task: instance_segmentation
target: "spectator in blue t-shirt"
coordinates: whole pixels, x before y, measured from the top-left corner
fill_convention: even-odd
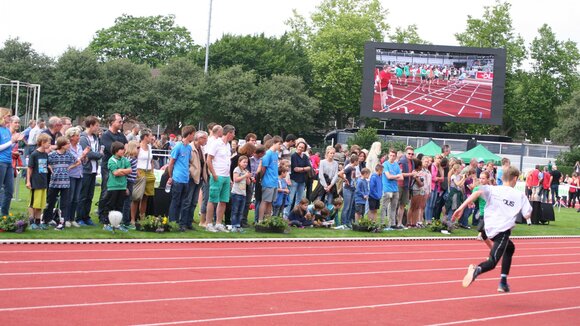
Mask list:
[[[188,186],[190,177],[189,170],[189,163],[192,151],[190,143],[192,142],[195,134],[195,128],[192,126],[185,126],[182,130],[182,135],[183,141],[177,143],[171,152],[169,165],[167,167],[169,178],[167,182],[171,187],[171,202],[169,212],[169,220],[175,222],[179,223],[181,232],[186,231],[187,215],[191,202],[185,199],[192,197],[189,191],[193,189]]]
[[[13,123],[10,109],[4,108],[0,108],[0,188],[3,188],[3,193],[0,204],[2,215],[8,216],[10,210],[10,206],[13,194],[14,184],[14,170],[12,166],[12,151],[15,144],[22,139],[22,135],[18,133],[16,128],[13,128]],[[19,127],[19,119],[15,116],[14,123],[15,121]],[[10,124],[10,130],[8,127]]]
[[[277,196],[278,178],[278,152],[283,141],[280,136],[275,136],[270,140],[271,142],[269,148],[262,160],[262,167],[260,172],[263,176],[261,181],[262,187],[262,196],[259,211],[259,221],[263,220],[264,216],[272,213],[272,203],[275,202]]]
[[[386,218],[388,214],[388,221],[391,228],[398,229],[396,222],[397,205],[399,197],[397,180],[403,180],[403,176],[399,164],[396,162],[397,152],[391,148],[388,155],[388,160],[383,163],[382,185],[383,191],[381,206],[381,223],[386,222]]]
[[[273,204],[273,216],[280,216],[281,212],[285,212],[285,208],[288,203],[288,195],[290,192],[286,179],[288,170],[283,167],[279,167],[278,174],[279,174],[278,181],[277,196],[276,200]],[[284,214],[284,218],[287,218],[288,215]]]
[[[361,171],[361,177],[357,180],[355,196],[355,221],[357,221],[364,216],[366,204],[369,197],[370,192],[369,183],[368,179],[370,175],[370,170],[367,168],[363,168]]]
[[[369,217],[372,220],[376,220],[377,211],[380,207],[380,203],[383,193],[382,183],[383,165],[379,164],[375,164],[375,173],[371,174],[369,185],[369,197],[368,199]]]

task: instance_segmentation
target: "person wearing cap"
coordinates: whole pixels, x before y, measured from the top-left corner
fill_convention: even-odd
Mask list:
[[[176,138],[175,134],[170,134],[169,137],[169,143],[170,149],[173,149],[175,147],[176,143]]]
[[[478,158],[477,161],[476,174],[478,179],[480,176],[481,172],[485,170],[485,166],[484,168],[485,162],[483,158]]]

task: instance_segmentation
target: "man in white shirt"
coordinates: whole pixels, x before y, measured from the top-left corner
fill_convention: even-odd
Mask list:
[[[206,215],[206,230],[212,232],[220,231],[221,232],[228,232],[222,223],[224,216],[226,205],[229,201],[231,180],[230,176],[231,150],[230,142],[235,136],[235,128],[230,125],[223,126],[223,136],[209,144],[206,149],[207,157],[207,164],[209,175],[209,198]],[[212,222],[212,218],[214,214],[214,208],[216,215],[216,223],[214,228]]]
[[[517,168],[510,166],[504,170],[503,180],[504,186],[483,186],[477,191],[470,196],[465,201],[453,214],[453,221],[458,220],[462,215],[465,208],[480,196],[486,201],[484,221],[485,225],[485,232],[489,238],[493,241],[493,246],[491,250],[489,259],[476,266],[472,264],[468,267],[468,271],[463,280],[463,286],[468,287],[476,278],[479,275],[495,268],[500,259],[502,259],[501,278],[497,292],[509,292],[510,290],[506,280],[510,270],[512,258],[515,251],[515,247],[513,243],[509,238],[511,233],[511,229],[515,227],[516,217],[520,212],[530,225],[530,217],[533,209],[524,193],[514,189],[520,173]]]

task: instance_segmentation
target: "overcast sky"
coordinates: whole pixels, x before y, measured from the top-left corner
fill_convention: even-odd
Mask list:
[[[0,42],[17,37],[22,41],[30,42],[35,50],[53,57],[58,57],[69,47],[84,48],[89,44],[97,30],[113,26],[115,18],[125,13],[135,16],[142,16],[174,14],[178,25],[186,28],[190,31],[195,44],[205,45],[207,34],[209,0],[161,0],[115,0],[86,1],[58,0],[29,0],[25,1],[1,0],[0,5]],[[390,12],[385,18],[392,28],[416,23],[422,38],[439,45],[457,45],[453,33],[465,31],[467,15],[481,18],[484,5],[494,5],[493,0],[438,0],[392,1],[382,0],[383,7]],[[307,17],[321,1],[313,0],[213,0],[211,41],[218,39],[225,33],[238,34],[255,34],[264,33],[269,36],[280,36],[287,28],[284,22],[291,16],[293,8]],[[537,29],[544,23],[550,24],[559,40],[570,39],[580,44],[580,25],[576,22],[580,13],[580,1],[556,0],[538,2],[526,0],[512,0],[511,14],[516,32],[522,35],[528,44],[537,34]]]

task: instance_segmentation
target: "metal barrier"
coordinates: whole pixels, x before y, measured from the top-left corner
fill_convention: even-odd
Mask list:
[[[478,143],[484,146],[493,153],[502,156],[509,155],[540,158],[555,160],[559,153],[569,151],[569,147],[564,146],[541,144],[515,143],[508,143],[485,141],[478,141]],[[463,152],[467,150],[467,140],[431,138],[406,136],[384,135],[379,135],[384,141],[391,142],[401,142],[407,145],[416,148],[420,147],[432,140],[440,146],[449,145],[453,152]],[[342,132],[337,135],[338,142],[345,145],[350,137],[354,136],[354,133]]]

